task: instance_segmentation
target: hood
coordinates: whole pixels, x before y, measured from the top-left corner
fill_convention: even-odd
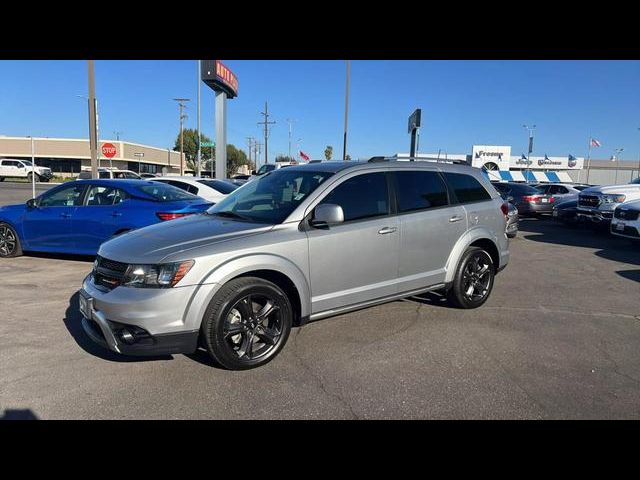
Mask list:
[[[0,206],[0,219],[11,220],[24,213],[27,208],[25,204],[17,204],[19,205],[14,205]]]
[[[580,193],[589,194],[597,193],[608,194],[619,194],[632,193],[636,192],[640,195],[640,184],[623,184],[619,185],[612,185],[606,186],[590,187],[584,190]]]
[[[99,255],[109,259],[125,263],[153,264],[162,262],[167,256],[200,247],[231,241],[247,236],[263,233],[272,229],[273,225],[226,219],[211,215],[204,214],[185,217],[156,224],[126,233],[102,244],[98,252]]]

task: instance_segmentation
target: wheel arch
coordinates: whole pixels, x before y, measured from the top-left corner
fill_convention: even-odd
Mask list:
[[[487,228],[479,227],[468,231],[458,241],[452,250],[446,265],[446,272],[445,283],[449,283],[453,281],[460,259],[469,246],[477,246],[486,250],[490,255],[494,264],[494,273],[498,271],[500,264],[500,254],[497,245],[497,239]]]
[[[201,322],[208,306],[213,298],[223,285],[236,278],[252,276],[259,277],[276,284],[289,296],[294,312],[294,322],[303,323],[310,314],[311,306],[309,285],[305,275],[295,264],[286,258],[270,254],[257,254],[244,256],[231,259],[211,270],[205,277],[192,297],[184,322],[194,329],[200,328]]]

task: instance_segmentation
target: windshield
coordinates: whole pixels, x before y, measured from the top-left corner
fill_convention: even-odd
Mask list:
[[[176,187],[162,183],[153,182],[154,184],[138,186],[137,189],[152,197],[157,201],[164,202],[199,199],[199,197],[186,192]]]
[[[226,182],[218,180],[198,180],[199,183],[203,184],[212,188],[223,194],[228,194],[237,189],[239,185],[236,185],[230,182]]]
[[[20,162],[21,162],[27,166],[32,166],[32,162],[29,160],[20,160]]]
[[[260,177],[236,190],[223,200],[209,209],[207,213],[231,218],[235,217],[253,222],[275,224],[280,223],[286,219],[301,202],[305,199],[325,180],[331,176],[333,172],[318,172],[302,170],[279,169]]]

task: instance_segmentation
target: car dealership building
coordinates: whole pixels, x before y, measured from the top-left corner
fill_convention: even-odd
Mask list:
[[[7,158],[30,159],[34,156],[36,165],[51,168],[54,175],[63,176],[76,176],[82,169],[91,168],[91,157],[88,139],[70,139],[39,137],[34,137],[32,142],[31,137],[8,137],[0,136],[0,158]],[[116,140],[100,140],[98,147],[98,161],[100,167],[111,167],[130,170],[137,173],[170,174],[180,174],[180,153],[172,150],[134,143]],[[108,159],[103,152],[103,146],[105,152],[112,157]]]

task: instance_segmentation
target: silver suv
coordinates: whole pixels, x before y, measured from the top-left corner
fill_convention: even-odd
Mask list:
[[[84,329],[93,340],[120,354],[137,355],[192,353],[201,345],[225,369],[247,369],[262,365],[274,358],[285,344],[292,326],[428,291],[441,291],[458,308],[477,308],[485,302],[493,289],[494,275],[509,263],[509,244],[505,232],[507,205],[478,169],[466,166],[425,162],[325,162],[274,170],[240,187],[205,213],[151,226],[116,237],[101,246],[92,271],[85,279],[79,297]]]

